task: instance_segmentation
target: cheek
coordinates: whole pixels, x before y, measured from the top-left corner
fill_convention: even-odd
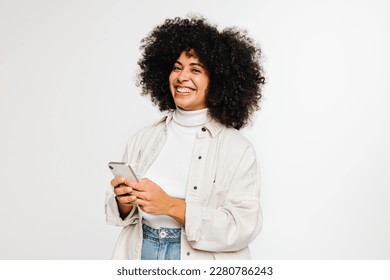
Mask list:
[[[205,92],[206,93],[208,89],[209,85],[209,79],[203,79],[202,82],[202,88]]]

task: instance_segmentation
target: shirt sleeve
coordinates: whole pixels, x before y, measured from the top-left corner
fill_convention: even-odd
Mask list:
[[[138,220],[138,211],[136,206],[134,206],[128,215],[128,216],[123,219],[120,216],[120,215],[115,197],[115,194],[111,191],[112,192],[110,195],[110,191],[107,191],[106,198],[106,205],[105,209],[106,217],[106,222],[113,225],[120,226],[125,226],[136,223]]]
[[[113,225],[120,226],[125,226],[139,222],[138,221],[138,207],[134,206],[128,215],[123,220],[120,215],[114,191],[112,186],[109,186],[106,192],[105,210],[106,218],[106,222]],[[122,159],[123,162],[130,162],[129,156],[129,152],[134,152],[135,150],[137,136],[130,140],[126,148],[124,155]]]
[[[255,154],[253,147],[249,146],[245,151],[240,159],[236,170],[229,185],[226,189],[226,195],[221,206],[214,208],[208,207],[196,202],[187,202],[186,209],[186,218],[185,229],[187,238],[194,249],[217,252],[221,252],[236,251],[245,248],[252,241],[253,241],[260,231],[262,226],[262,218],[260,204],[260,181],[258,168]]]

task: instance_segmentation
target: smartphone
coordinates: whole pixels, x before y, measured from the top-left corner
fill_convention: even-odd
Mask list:
[[[108,165],[110,169],[114,176],[115,177],[124,177],[131,180],[138,182],[139,181],[134,171],[131,167],[130,164],[123,162],[109,162]]]

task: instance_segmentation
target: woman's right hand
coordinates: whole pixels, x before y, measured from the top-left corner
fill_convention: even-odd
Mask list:
[[[119,212],[122,219],[124,219],[130,212],[134,204],[133,205],[134,201],[138,198],[136,196],[131,194],[133,190],[134,189],[130,186],[134,182],[123,177],[115,177],[111,182],[115,194]]]

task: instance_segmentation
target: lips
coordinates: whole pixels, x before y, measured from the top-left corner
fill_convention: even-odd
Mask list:
[[[184,93],[188,93],[192,91],[188,88],[178,87],[175,89],[179,92]]]
[[[185,96],[188,95],[193,94],[191,93],[195,90],[194,89],[185,87],[176,87],[176,93],[179,95]]]

